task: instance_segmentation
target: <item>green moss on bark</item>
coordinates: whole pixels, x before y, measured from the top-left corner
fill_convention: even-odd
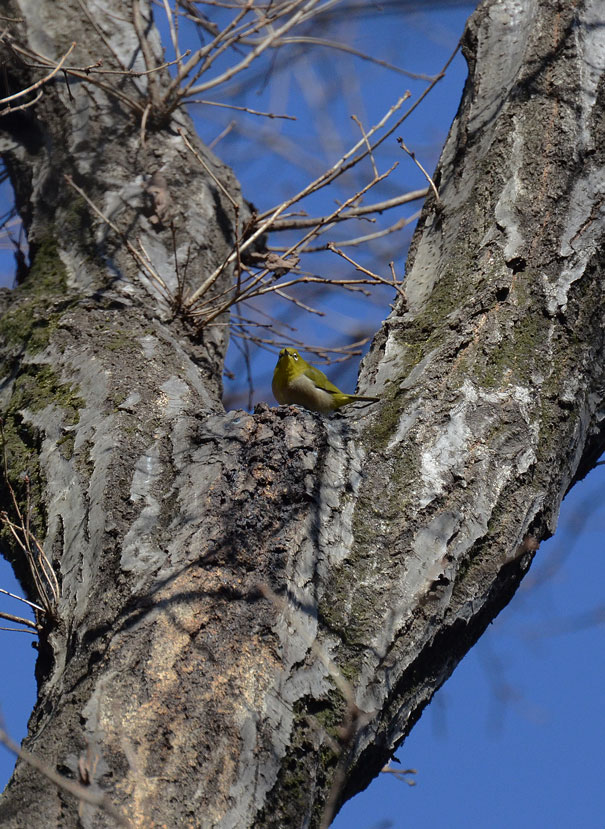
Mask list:
[[[35,247],[32,263],[27,276],[23,283],[13,291],[11,307],[0,319],[0,336],[10,347],[18,347],[33,355],[37,354],[46,348],[65,310],[65,300],[67,292],[67,275],[65,267],[61,259],[56,241],[50,236]],[[67,305],[71,304],[72,300],[67,300]]]
[[[12,412],[3,417],[3,459],[1,479],[2,483],[0,503],[2,510],[6,511],[10,520],[19,525],[20,521],[9,489],[10,485],[22,515],[27,517],[29,528],[37,538],[44,538],[47,522],[43,498],[44,482],[39,463],[39,453],[38,436],[35,430],[25,423],[22,418]],[[3,548],[3,553],[16,565],[17,575],[22,577],[28,573],[22,552],[8,527],[4,523],[0,527],[0,542]],[[3,464],[6,459],[6,470]]]
[[[483,370],[479,372],[477,379],[485,388],[492,388],[500,386],[504,382],[529,383],[533,373],[541,368],[541,363],[545,363],[544,354],[544,346],[548,333],[549,326],[546,318],[534,315],[515,324],[510,336],[503,337],[501,342],[493,348]]]
[[[80,409],[85,402],[69,384],[60,382],[55,372],[47,365],[27,364],[14,381],[11,399],[3,417],[4,450],[6,458],[7,476],[23,515],[29,515],[30,528],[38,538],[44,538],[46,531],[46,514],[44,504],[44,477],[40,467],[39,458],[41,447],[41,436],[37,428],[28,421],[27,412],[36,413],[54,405],[62,410],[64,425],[71,426],[78,422]],[[12,520],[17,520],[9,489],[5,486],[2,493],[2,508],[7,510]],[[73,439],[68,436],[59,447],[63,457],[69,457],[73,447]],[[10,548],[14,546],[14,540],[4,527],[1,534],[3,542]]]
[[[27,364],[15,380],[12,395],[9,412],[17,412],[27,409],[33,412],[40,411],[49,405],[55,405],[63,410],[64,425],[75,425],[79,419],[79,409],[84,406],[84,401],[70,384],[60,382],[58,377],[51,367],[45,364]]]
[[[299,700],[294,707],[294,718],[287,758],[283,761],[279,777],[274,790],[279,795],[274,798],[269,795],[268,804],[256,818],[255,826],[265,829],[281,829],[286,826],[295,826],[299,824],[299,816],[307,812],[310,796],[328,781],[325,792],[329,794],[329,782],[333,777],[342,749],[336,736],[318,746],[322,730],[335,735],[345,723],[346,705],[338,692],[333,691],[323,710],[313,712],[315,703],[311,704],[311,714],[307,708],[308,700]],[[308,826],[315,827],[320,825],[324,804],[319,799],[314,805],[314,811]],[[322,720],[327,722],[328,728],[322,729]],[[335,708],[330,707],[333,701]]]
[[[59,252],[58,246],[54,235],[49,234],[34,247],[32,253],[32,262],[27,276],[20,289],[30,295],[41,295],[46,298],[52,295],[65,294],[67,290],[67,273]]]

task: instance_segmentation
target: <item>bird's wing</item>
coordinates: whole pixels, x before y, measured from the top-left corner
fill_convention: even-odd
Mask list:
[[[332,394],[341,393],[340,389],[330,382],[326,375],[318,369],[313,366],[309,365],[304,371],[305,376],[312,380],[316,387]]]

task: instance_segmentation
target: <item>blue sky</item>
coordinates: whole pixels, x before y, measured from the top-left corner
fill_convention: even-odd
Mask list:
[[[384,774],[343,809],[333,825],[338,829],[416,829],[580,827],[602,827],[605,802],[600,764],[605,732],[602,704],[605,681],[602,622],[605,616],[600,570],[605,549],[605,468],[599,467],[566,498],[556,536],[542,545],[522,587],[430,704],[398,755],[404,767],[417,768],[415,788]],[[307,182],[313,158],[337,152],[338,131],[350,130],[351,106],[367,127],[382,114],[405,88],[420,90],[419,84],[364,64],[344,99],[332,97],[321,124],[310,123],[306,116],[326,74],[317,77],[318,90],[304,88],[304,74],[291,73],[270,86],[242,93],[250,106],[291,112],[299,117],[298,124],[279,123],[282,142],[297,142],[307,167],[280,161],[279,154],[253,153],[240,136],[246,133],[263,147],[265,125],[247,116],[216,148],[217,154],[233,167],[247,196],[264,210]],[[439,70],[455,46],[473,4],[411,12],[404,21],[373,15],[351,31],[356,47],[411,70],[433,74]],[[459,55],[447,75],[399,132],[431,171],[458,105],[465,76],[465,63]],[[35,697],[33,670],[35,655],[30,634],[0,631],[4,670],[0,693],[0,712],[11,737],[22,739]],[[360,303],[347,297],[326,304],[327,319],[298,319],[299,336],[313,342],[351,337],[358,322],[374,330],[388,311],[389,295],[379,295]],[[400,162],[391,185],[394,192],[423,186],[422,178],[411,162],[403,157],[393,138],[380,163]],[[252,349],[251,356],[254,381],[253,402],[271,399],[269,388],[274,356]],[[245,405],[240,354],[232,344],[226,363],[239,377],[225,384],[233,405]],[[225,126],[215,110],[197,108],[193,113],[202,137],[210,142]],[[347,390],[354,388],[357,366],[351,364],[327,370]],[[411,231],[404,231],[396,241],[395,267],[402,270]],[[0,783],[5,784],[13,765],[12,756],[0,745]],[[0,588],[20,593],[4,560],[0,562]],[[0,609],[20,615],[24,606],[0,596]],[[333,259],[322,257],[314,266],[319,273],[334,266]],[[316,131],[320,129],[332,139],[320,144]],[[280,311],[291,323],[289,307]]]
[[[603,647],[603,584],[599,576],[605,545],[605,469],[600,467],[574,489],[564,502],[556,535],[540,547],[527,578],[508,607],[502,612],[432,700],[397,756],[404,767],[417,768],[416,786],[412,788],[388,775],[380,775],[368,789],[344,806],[333,825],[335,829],[405,829],[456,829],[464,827],[487,827],[491,829],[602,828],[605,802],[602,767],[605,726],[603,703],[605,688],[605,651]]]

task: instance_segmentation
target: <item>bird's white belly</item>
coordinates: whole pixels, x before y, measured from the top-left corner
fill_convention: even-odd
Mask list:
[[[281,403],[302,405],[310,409],[324,414],[328,414],[334,410],[334,396],[325,390],[318,388],[312,380],[303,374],[301,374],[289,383],[287,390],[280,396],[285,399],[276,398]]]

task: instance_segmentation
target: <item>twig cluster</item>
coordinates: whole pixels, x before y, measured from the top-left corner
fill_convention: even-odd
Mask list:
[[[75,65],[66,63],[76,45],[75,41],[58,61],[18,43],[7,28],[0,32],[0,41],[7,45],[17,58],[31,67],[50,71],[36,82],[24,89],[0,99],[0,114],[34,105],[51,79],[61,71],[66,81],[69,76],[94,83],[125,104],[142,118],[143,127],[150,117],[161,124],[184,102],[202,103],[212,106],[230,106],[217,101],[199,100],[194,97],[225,85],[246,70],[268,51],[296,44],[304,44],[345,51],[360,58],[413,78],[433,79],[403,69],[363,53],[344,43],[303,34],[291,35],[292,30],[307,27],[333,10],[343,0],[283,0],[276,2],[248,0],[242,3],[193,2],[189,0],[153,0],[156,9],[165,15],[175,58],[170,61],[158,60],[147,38],[147,20],[140,0],[132,0],[132,24],[138,38],[146,70],[135,70],[126,66],[104,33],[99,21],[91,14],[83,0],[77,0],[83,13],[93,26],[115,62],[115,67],[107,68],[101,59],[90,65]],[[202,30],[213,35],[209,41],[193,52],[180,46],[180,29],[182,19],[192,22]],[[134,79],[148,76],[148,100],[143,104],[139,97],[130,95],[121,87],[111,85],[108,80],[112,75],[125,76]],[[199,8],[202,4],[222,11],[226,19],[222,26],[210,22]],[[159,84],[159,73],[170,67],[176,68],[168,84]],[[291,116],[260,112],[243,107],[233,107],[253,114],[274,118],[287,118]],[[16,107],[10,102],[27,96],[36,91],[37,97]],[[212,74],[212,70],[223,61],[225,56],[230,56],[224,69]],[[5,23],[19,23],[23,20],[3,18]]]
[[[385,285],[403,297],[403,288],[391,262],[389,277],[383,276],[364,266],[342,251],[341,247],[354,246],[402,228],[416,217],[400,220],[385,230],[340,242],[337,248],[331,240],[317,246],[316,241],[342,222],[363,218],[426,197],[427,187],[368,205],[362,203],[364,196],[393,172],[397,164],[380,174],[373,156],[375,149],[400,126],[414,108],[410,108],[391,122],[392,117],[399,112],[410,96],[406,92],[367,133],[358,121],[363,136],[333,164],[296,194],[260,214],[254,214],[243,227],[240,218],[240,205],[215,175],[181,127],[178,132],[185,146],[226,199],[233,213],[234,242],[231,250],[220,265],[197,286],[187,287],[185,283],[186,265],[180,268],[173,238],[177,290],[172,293],[157,271],[139,239],[135,246],[70,177],[65,175],[66,181],[89,205],[95,215],[121,237],[138,270],[151,280],[172,310],[184,316],[200,328],[213,324],[236,304],[245,304],[268,295],[276,295],[307,312],[322,313],[301,301],[290,289],[300,285],[320,285],[365,292],[370,286]],[[373,174],[370,180],[326,215],[312,218],[288,211],[325,188],[329,188],[340,176],[370,159]],[[317,276],[299,269],[301,255],[321,250],[331,252],[348,262],[359,275],[341,279]],[[267,249],[263,254],[253,249],[267,233],[286,230],[307,230],[288,247]],[[235,273],[235,283],[219,293],[212,290],[226,271]],[[263,338],[250,337],[256,344],[263,345]]]
[[[95,84],[129,108],[140,123],[141,142],[144,146],[149,123],[162,124],[184,103],[226,107],[269,118],[293,118],[200,97],[225,86],[252,67],[265,53],[294,45],[342,51],[385,68],[427,82],[424,92],[406,110],[402,109],[411,94],[406,91],[369,130],[365,130],[359,118],[352,116],[362,136],[335,162],[294,195],[242,223],[239,203],[215,176],[182,128],[178,130],[184,145],[222,193],[232,210],[233,248],[223,262],[198,285],[187,284],[187,263],[178,262],[175,225],[168,222],[173,238],[177,290],[169,290],[139,238],[132,242],[68,175],[67,182],[87,202],[94,214],[122,239],[139,272],[152,283],[170,308],[198,327],[224,324],[221,319],[235,305],[251,309],[258,320],[259,309],[249,303],[272,295],[305,312],[322,313],[300,299],[297,287],[319,285],[366,293],[372,286],[387,285],[402,297],[403,288],[391,261],[388,276],[377,273],[343,252],[399,231],[415,220],[418,214],[398,219],[388,227],[338,240],[338,246],[325,235],[344,222],[373,220],[376,215],[426,197],[429,187],[364,204],[364,196],[389,177],[396,165],[380,173],[374,157],[375,150],[394,133],[444,75],[453,55],[436,76],[418,75],[371,56],[333,38],[319,37],[311,26],[328,19],[343,0],[245,0],[241,2],[174,0],[153,0],[156,15],[165,16],[174,59],[160,61],[148,39],[147,6],[137,0],[132,3],[132,25],[137,36],[145,69],[126,67],[103,31],[102,21],[92,16],[83,0],[77,2],[105,44],[113,65],[107,67],[102,59],[84,67],[69,62],[75,42],[57,62],[18,43],[6,28],[0,38],[19,60],[44,73],[37,82],[0,100],[0,114],[24,107],[33,106],[52,81],[60,74],[68,85],[69,77]],[[307,200],[366,162],[370,163],[373,176],[326,215],[311,217],[303,209]],[[329,251],[352,266],[356,274],[346,278],[321,277],[301,267],[301,256],[322,251]],[[267,234],[279,231],[302,232],[291,244],[257,251]],[[276,347],[271,337],[256,337],[242,316],[233,326],[236,336],[248,338],[257,345]],[[202,45],[193,51],[182,47],[184,21],[199,28]],[[144,95],[112,80],[125,77],[133,81],[145,78]],[[234,285],[218,292],[214,287],[223,274],[234,274]],[[400,138],[400,143],[424,173],[439,202],[434,183]],[[203,12],[203,7],[211,8],[215,23]]]

